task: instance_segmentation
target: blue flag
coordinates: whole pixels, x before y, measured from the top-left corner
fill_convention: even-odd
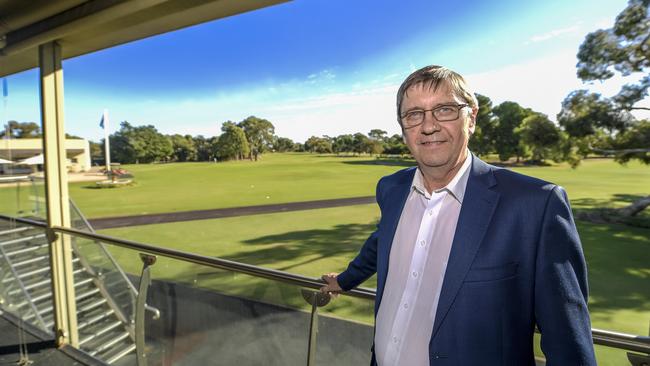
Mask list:
[[[8,95],[8,87],[7,78],[3,78],[3,97],[7,97]]]
[[[104,125],[104,116],[103,114],[99,125],[102,129],[105,128]]]

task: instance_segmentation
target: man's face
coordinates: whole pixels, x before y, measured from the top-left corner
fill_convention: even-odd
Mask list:
[[[460,110],[459,117],[451,121],[440,122],[434,119],[431,112],[426,112],[422,125],[407,129],[402,129],[405,142],[421,169],[434,168],[450,171],[459,164],[465,153],[470,135],[474,132],[476,111],[466,107]],[[448,85],[441,83],[435,91],[429,83],[420,83],[412,86],[407,90],[403,98],[400,115],[414,109],[429,110],[447,104],[465,104],[466,102],[454,95]]]

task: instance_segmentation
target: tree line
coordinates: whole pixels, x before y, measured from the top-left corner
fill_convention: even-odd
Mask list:
[[[285,138],[279,138],[274,134],[275,129],[272,123],[265,119],[251,116],[237,123],[228,120],[222,124],[220,135],[211,137],[184,135],[179,134],[167,135],[162,134],[152,125],[134,126],[127,121],[121,122],[119,130],[109,136],[112,159],[121,163],[184,162],[190,161],[239,160],[244,159],[257,160],[260,154],[270,151],[287,151],[288,147],[293,148],[293,142]],[[92,143],[93,155],[103,157],[103,139],[101,143]]]

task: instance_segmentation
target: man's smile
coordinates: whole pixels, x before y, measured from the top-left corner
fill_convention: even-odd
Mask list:
[[[419,143],[420,145],[431,146],[436,146],[441,144],[447,141],[445,140],[436,140],[432,141],[420,141]]]

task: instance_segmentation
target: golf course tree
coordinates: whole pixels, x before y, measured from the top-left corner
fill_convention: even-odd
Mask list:
[[[104,139],[101,139],[100,142],[96,142],[89,140],[89,150],[92,162],[94,164],[104,160]]]
[[[324,137],[312,136],[306,140],[304,144],[304,150],[313,153],[332,153],[332,144],[328,138]]]
[[[241,160],[250,157],[250,149],[249,144],[243,129],[233,122],[229,121],[225,121],[222,126],[221,129],[223,133],[218,137],[213,145],[213,155],[220,160]]]
[[[372,153],[373,147],[373,142],[369,137],[362,133],[358,132],[353,135],[353,143],[352,148],[354,153],[360,154],[367,153]]]
[[[511,101],[505,101],[492,109],[493,113],[499,119],[494,128],[494,151],[498,154],[501,161],[505,161],[515,156],[517,162],[526,157],[526,146],[521,142],[519,133],[517,132],[524,119],[534,113],[532,110],[522,107],[518,103]]]
[[[120,129],[109,136],[111,149],[111,153],[115,161],[125,164],[128,163],[150,163],[170,160],[173,153],[173,147],[170,140],[167,136],[160,134],[153,125],[141,126],[132,126],[127,120],[120,123]]]
[[[475,131],[469,141],[469,147],[471,151],[479,156],[484,156],[494,151],[495,130],[498,123],[498,119],[494,114],[492,110],[492,102],[489,97],[479,94],[475,94],[479,103],[479,108],[476,119],[476,126]]]
[[[611,78],[618,74],[624,77],[633,77],[640,75],[635,81],[624,85],[617,95],[612,98],[617,107],[624,110],[632,110],[637,109],[650,110],[650,106],[643,106],[638,104],[647,96],[650,85],[650,0],[630,0],[627,7],[618,15],[612,28],[598,30],[587,35],[578,52],[577,76],[584,81],[603,81]]]
[[[343,153],[352,153],[354,148],[353,149],[354,141],[354,136],[350,134],[343,134],[332,138],[332,146],[333,152],[339,155]]]
[[[32,122],[18,122],[14,120],[8,122],[0,132],[0,138],[4,138],[7,136],[10,138],[20,139],[27,138],[36,138],[41,137],[41,132],[39,124]]]
[[[561,160],[561,153],[558,149],[562,140],[562,132],[546,115],[539,113],[534,113],[525,118],[518,129],[517,133],[519,134],[521,141],[530,150],[532,157],[532,163],[538,164],[543,163],[545,159],[551,158],[555,160]]]
[[[169,136],[173,149],[172,160],[181,162],[192,161],[197,161],[197,150],[192,136],[188,135],[183,136],[179,134],[175,134],[170,136]]]
[[[410,153],[408,148],[404,142],[402,135],[398,134],[394,134],[386,139],[385,147],[384,150],[384,154],[391,155],[406,155]]]
[[[199,135],[192,137],[193,143],[195,147],[196,151],[196,161],[210,161],[214,158],[213,154],[213,150],[212,146],[216,143],[217,137],[206,138],[202,135]]]
[[[585,82],[608,80],[618,74],[630,80],[614,97],[606,98],[584,91],[573,92],[565,100],[558,120],[563,123],[568,133],[583,140],[588,137],[599,142],[600,146],[589,145],[581,147],[597,153],[613,155],[618,162],[623,163],[635,159],[650,165],[650,121],[636,121],[628,112],[635,110],[650,110],[647,99],[650,83],[650,0],[630,0],[626,8],[619,13],[612,28],[598,30],[587,35],[578,52],[577,76]],[[616,214],[623,216],[633,216],[650,206],[650,195],[639,198],[627,207],[616,210]]]
[[[250,116],[237,124],[244,131],[250,150],[249,148],[248,158],[257,162],[259,154],[269,151],[273,148],[273,143],[275,139],[275,130],[273,125],[270,121],[253,116]]]
[[[371,144],[370,151],[371,154],[382,154],[384,150],[387,137],[387,132],[383,130],[379,129],[373,129],[367,134]]]
[[[274,139],[273,146],[273,150],[276,152],[287,152],[294,151],[295,145],[294,141],[289,138],[283,137],[278,137]]]
[[[615,139],[618,134],[625,131],[635,123],[635,118],[626,110],[619,108],[612,99],[604,98],[599,94],[590,92],[586,90],[577,90],[569,94],[562,103],[562,108],[557,117],[558,122],[570,137],[574,152],[577,156],[578,160],[597,150],[611,150]]]

